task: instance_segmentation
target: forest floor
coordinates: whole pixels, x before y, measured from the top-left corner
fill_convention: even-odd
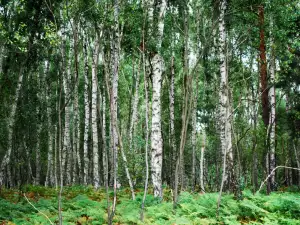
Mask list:
[[[114,219],[114,224],[159,224],[163,225],[196,224],[264,224],[274,225],[278,224],[293,225],[300,224],[300,192],[279,192],[273,193],[269,196],[262,194],[253,195],[250,191],[243,191],[243,199],[238,201],[234,199],[232,195],[225,194],[222,198],[222,201],[218,218],[216,218],[216,205],[218,193],[208,193],[204,194],[183,192],[180,196],[177,208],[173,211],[172,196],[170,189],[164,188],[164,197],[161,202],[156,199],[150,194],[147,195],[145,206],[145,213],[144,222],[140,222],[140,209],[143,193],[143,189],[138,189],[136,193],[136,200],[130,200],[131,193],[129,189],[123,189],[118,192],[117,210]],[[21,225],[50,224],[43,214],[47,215],[52,220],[53,224],[57,224],[57,191],[52,188],[46,188],[38,186],[25,186],[21,190],[2,189],[0,193],[0,225],[8,224],[13,225]],[[105,190],[94,191],[92,187],[74,186],[76,187],[65,187],[63,194],[63,224],[75,224],[79,225],[88,224],[106,224],[107,218],[107,207],[106,194]],[[39,212],[30,205],[22,193],[25,193],[30,202],[41,212]],[[110,198],[112,199],[114,193],[110,192]]]

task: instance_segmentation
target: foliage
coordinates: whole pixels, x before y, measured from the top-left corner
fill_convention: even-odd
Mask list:
[[[140,221],[139,216],[142,197],[142,192],[137,189],[137,196],[136,200],[130,200],[130,193],[128,189],[121,189],[118,194],[118,204],[114,223],[119,224],[217,224],[270,224],[293,225],[300,224],[300,199],[298,194],[290,192],[282,193],[273,193],[269,196],[259,194],[254,196],[249,190],[243,191],[244,199],[239,201],[234,200],[233,195],[225,195],[222,202],[219,217],[216,219],[216,203],[218,194],[214,193],[204,194],[183,192],[180,196],[177,209],[173,209],[173,205],[171,199],[166,199],[161,201],[148,194],[145,203],[146,207],[144,223]],[[107,204],[105,191],[101,190],[95,191],[91,188],[77,186],[66,188],[63,195],[63,216],[64,224],[105,224],[107,219]],[[9,221],[15,224],[48,224],[47,220],[41,213],[36,211],[22,196],[18,190],[11,190],[3,189],[0,201],[0,206],[2,210],[0,216],[0,222]],[[26,189],[26,194],[29,199],[38,209],[44,213],[54,222],[57,220],[57,194],[55,189],[33,186],[27,186],[24,190]],[[165,195],[168,195],[167,190]]]

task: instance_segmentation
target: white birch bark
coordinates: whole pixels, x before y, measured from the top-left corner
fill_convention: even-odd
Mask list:
[[[162,167],[163,145],[161,123],[161,98],[162,74],[164,67],[164,60],[159,54],[155,54],[151,61],[152,67],[153,94],[152,99],[152,117],[151,140],[151,175],[153,184],[154,192],[154,196],[157,197],[162,198]],[[159,53],[160,51],[163,37],[164,27],[164,20],[166,9],[166,1],[162,0],[159,6],[159,10],[157,30],[157,49]]]
[[[111,138],[113,161],[112,165],[113,173],[114,196],[111,213],[109,220],[109,224],[112,224],[113,217],[115,213],[117,201],[117,197],[118,175],[118,153],[119,143],[117,129],[117,125],[118,93],[119,66],[120,41],[119,30],[119,0],[114,0],[114,20],[113,33],[111,41],[111,79],[110,103],[111,131]]]
[[[142,55],[143,59],[143,66],[144,80],[145,100],[145,117],[146,129],[145,136],[146,134],[145,153],[145,157],[146,175],[145,180],[144,193],[141,208],[141,212],[140,216],[142,222],[144,218],[144,211],[145,201],[147,193],[148,188],[149,176],[149,164],[148,159],[149,133],[149,102],[148,98],[147,81],[146,66],[145,55],[143,51]],[[144,34],[144,29],[143,31],[143,46],[145,41]]]
[[[20,96],[20,91],[22,86],[23,78],[23,70],[21,67],[20,69],[17,86],[15,94],[13,97],[12,101],[12,105],[10,117],[8,119],[8,140],[7,138],[8,147],[6,152],[2,160],[0,167],[0,186],[2,186],[4,182],[5,169],[10,162],[10,158],[12,150],[12,142],[13,128],[15,121],[15,116],[17,107],[17,103]]]
[[[106,132],[106,96],[105,91],[103,91],[102,100],[101,105],[102,103],[102,131],[103,147],[102,145],[103,153],[103,161],[104,179],[104,183],[105,187],[108,187],[108,158],[107,149]],[[105,90],[105,86],[103,81],[103,90]]]
[[[204,183],[204,156],[206,144],[206,137],[205,128],[204,128],[202,133],[202,137],[203,137],[201,149],[200,162],[200,184],[201,192],[205,192]]]
[[[152,107],[152,125],[151,130],[152,128],[151,137],[151,175],[153,184],[154,192],[154,197],[162,197],[162,176],[161,178],[162,170],[162,164],[163,144],[162,140],[161,119],[161,94],[162,78],[163,62],[163,58],[157,53],[153,58],[151,63],[153,68],[153,84]]]
[[[59,180],[58,175],[59,175],[58,171],[59,173],[58,166],[58,162],[61,160],[57,160],[58,156],[58,151],[60,151],[58,147],[59,146],[58,143],[58,137],[57,130],[58,132],[57,125],[54,125],[54,154],[54,179],[56,191],[58,188],[58,184]]]
[[[172,174],[175,169],[174,164],[176,162],[177,148],[176,148],[175,131],[174,123],[175,117],[174,111],[175,93],[175,78],[174,59],[174,51],[171,60],[171,73],[170,82],[169,101],[170,120],[170,139],[172,150],[172,159],[171,168]]]
[[[117,129],[117,120],[118,98],[118,91],[119,69],[119,59],[120,47],[119,26],[119,2],[120,1],[116,0],[113,2],[115,3],[114,8],[114,34],[113,32],[114,41],[112,45],[113,49],[112,48],[111,54],[113,55],[113,59],[112,64],[113,64],[112,73],[112,97],[111,101],[113,105],[112,108],[112,114],[111,118],[114,124],[113,124],[112,128],[113,134],[112,132],[113,138],[113,152],[114,158],[113,162],[114,168],[114,188],[118,187],[117,186],[117,182],[118,160],[118,153],[119,143]],[[117,199],[114,199],[114,207],[116,203],[115,200]],[[115,194],[116,196],[116,191]]]
[[[164,28],[164,20],[167,7],[167,3],[166,0],[161,0],[160,3],[159,8],[158,23],[158,27],[157,42],[157,47],[158,51],[160,51],[163,38]]]
[[[50,185],[50,186],[54,185],[54,166],[53,168],[54,163],[53,144],[53,129],[51,115],[52,117],[51,100],[51,84],[48,84],[47,89],[46,97],[47,111],[46,110],[47,116],[48,136],[48,143],[47,162],[47,173],[46,177],[45,184],[46,187]],[[49,61],[46,60],[44,66],[44,77],[47,77],[49,69]]]
[[[98,82],[97,75],[97,70],[99,54],[99,37],[97,36],[94,42],[93,56],[92,63],[92,107],[91,111],[92,119],[92,127],[93,147],[93,184],[95,189],[98,189],[100,185],[99,170],[99,162],[98,143],[98,136],[97,115],[97,100],[98,92],[97,94],[98,89],[97,80]]]
[[[276,116],[276,106],[275,79],[275,63],[274,42],[274,38],[272,33],[273,25],[273,18],[271,17],[270,23],[271,29],[270,33],[271,41],[271,49],[270,70],[270,82],[272,86],[271,87],[269,91],[269,95],[270,109],[271,107],[269,119],[270,133],[270,151],[269,158],[270,156],[269,164],[270,164],[269,168],[269,172],[273,171],[274,170],[276,166],[275,157],[275,132],[276,126],[275,122]],[[270,175],[270,180],[271,190],[275,190],[275,171]]]
[[[220,132],[221,151],[223,160],[222,170],[222,178],[219,196],[218,203],[218,210],[220,204],[222,192],[223,191],[224,183],[227,182],[228,184],[228,179],[232,179],[228,175],[228,171],[234,169],[227,166],[228,158],[233,156],[228,152],[230,151],[232,152],[231,128],[230,109],[229,97],[228,76],[228,72],[226,58],[226,35],[225,20],[224,18],[227,5],[227,0],[222,0],[220,3],[219,29],[219,53],[220,67],[219,65],[220,71],[220,84],[219,97],[220,101],[219,110]],[[229,158],[229,162],[232,160]]]
[[[89,89],[89,85],[88,68],[89,70],[88,63],[88,58],[87,45],[87,41],[85,38],[84,45],[84,50],[83,48],[84,56],[84,104],[85,113],[84,128],[84,159],[83,178],[83,184],[86,185],[88,184],[88,176],[89,166],[88,147],[88,140],[90,123],[89,122],[90,115],[89,98],[89,93],[88,95]]]
[[[229,117],[230,115],[230,111],[228,79],[228,74],[226,58],[226,33],[225,22],[224,17],[226,9],[226,4],[227,4],[226,0],[222,0],[220,7],[219,30],[219,48],[220,70],[220,90],[219,94],[220,104],[219,112],[220,120],[220,131],[221,149],[223,157],[225,157],[224,161],[226,161],[227,153],[231,150],[232,146],[231,135],[231,127],[230,123],[231,121]],[[227,172],[223,170],[223,174],[224,172],[227,177]],[[226,170],[226,166],[222,169]]]
[[[71,105],[69,100],[70,96],[70,91],[68,81],[70,81],[71,71],[71,50],[69,53],[69,58],[67,67],[67,71],[64,75],[63,78],[63,84],[65,96],[65,110],[64,108],[65,114],[64,128],[63,147],[63,155],[62,168],[66,170],[65,172],[66,178],[65,180],[67,185],[71,184],[71,175],[72,155],[71,145],[70,134],[70,121]]]
[[[73,45],[74,53],[74,58],[75,68],[74,77],[75,83],[74,90],[74,94],[73,113],[74,111],[73,118],[74,123],[73,128],[73,173],[72,177],[73,177],[72,183],[74,184],[80,180],[81,176],[81,159],[79,150],[80,146],[80,134],[79,113],[79,98],[78,94],[79,82],[78,53],[78,30],[76,22],[74,23],[73,24],[73,31],[74,47]]]
[[[154,9],[154,0],[145,0],[146,7],[147,11],[148,23],[148,37],[149,35],[149,38],[152,33],[153,25]]]

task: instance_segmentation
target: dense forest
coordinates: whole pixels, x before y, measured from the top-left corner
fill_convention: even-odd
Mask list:
[[[0,224],[12,224],[236,224],[253,222],[253,224],[299,224],[300,214],[300,200],[298,196],[300,189],[300,3],[295,0],[115,0],[0,0],[0,206],[9,209],[15,200],[20,208],[11,208],[10,212],[19,210],[25,214],[7,216],[8,212],[0,212]],[[277,199],[285,198],[284,209],[274,209],[277,214],[284,213],[283,217],[262,216],[265,211],[274,212],[269,208],[259,208],[270,204],[274,206]],[[30,213],[30,209],[45,221],[14,220]],[[90,214],[70,214],[72,209],[90,207]],[[46,197],[51,196],[53,202],[46,207],[39,198]],[[229,217],[235,213],[247,210],[250,215]],[[165,211],[167,215],[151,220],[151,214],[156,215]],[[35,205],[50,211],[46,216]],[[91,216],[97,210],[103,217]],[[126,220],[126,215],[132,215],[133,220]],[[197,215],[188,219],[183,215]],[[124,210],[131,205],[135,210]],[[81,220],[71,219],[79,216]]]

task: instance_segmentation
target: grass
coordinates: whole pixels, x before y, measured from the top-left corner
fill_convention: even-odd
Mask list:
[[[235,201],[232,195],[223,195],[219,216],[220,217],[216,218],[216,205],[218,193],[208,193],[204,194],[184,192],[180,195],[178,207],[173,211],[172,198],[169,188],[164,190],[164,199],[161,201],[154,198],[152,194],[147,195],[144,222],[140,221],[139,217],[143,191],[138,190],[134,201],[130,199],[131,194],[129,189],[123,189],[118,192],[118,201],[116,214],[114,218],[114,224],[155,224],[159,225],[200,224],[206,225],[213,224],[241,224],[300,225],[300,194],[295,192],[273,193],[269,196],[260,194],[254,196],[250,191],[243,191],[243,200]],[[64,224],[75,224],[79,225],[88,224],[106,224],[107,218],[107,208],[106,195],[104,190],[94,191],[92,187],[74,186],[76,187],[65,187],[63,195],[63,216]],[[49,224],[46,218],[39,212],[29,205],[19,190],[2,189],[0,195],[0,224],[32,225],[45,224]],[[33,204],[41,211],[49,217],[55,225],[57,222],[57,193],[55,189],[36,186],[25,186],[22,190]],[[111,200],[114,193],[110,193]]]

